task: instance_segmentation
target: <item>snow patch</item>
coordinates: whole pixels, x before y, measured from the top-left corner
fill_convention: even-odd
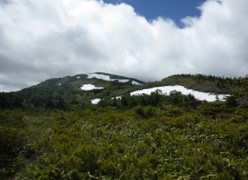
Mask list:
[[[62,83],[59,83],[58,86],[61,86]]]
[[[90,79],[95,78],[107,81],[112,81],[108,75],[98,74],[92,73],[94,74],[88,74],[88,77],[86,78]]]
[[[109,75],[98,74],[92,73],[93,74],[88,74],[87,80],[88,79],[90,79],[95,78],[107,81],[117,81],[121,83],[126,83],[130,81],[129,79],[111,79]],[[135,81],[132,81],[132,84],[135,85],[141,85],[141,84]]]
[[[85,91],[95,90],[98,89],[105,89],[102,87],[96,87],[95,85],[89,84],[83,84],[85,85],[81,86],[81,89]]]
[[[121,83],[125,83],[129,82],[129,79],[119,79],[117,80]]]
[[[187,95],[191,94],[192,95],[197,99],[202,101],[205,100],[209,102],[212,102],[217,100],[216,98],[217,96],[218,100],[223,101],[225,100],[225,97],[229,96],[225,94],[214,94],[197,91],[190,89],[188,89],[184,87],[179,85],[174,85],[176,86],[168,86],[156,87],[145,89],[135,91],[129,94],[132,95],[140,95],[145,94],[150,95],[151,93],[157,91],[155,90],[159,90],[164,94],[170,95],[170,92],[175,91],[181,92],[183,95]]]
[[[91,104],[98,104],[101,100],[102,99],[96,98],[91,100]]]
[[[135,81],[132,81],[132,84],[135,85],[141,85],[141,84]]]
[[[180,92],[184,95],[189,95],[189,94],[193,95],[196,99],[203,101],[205,100],[209,102],[212,102],[218,100],[216,99],[217,97],[219,101],[225,101],[225,98],[230,95],[224,94],[214,94],[203,92],[198,91],[190,89],[185,88],[184,86],[176,85],[174,86],[166,86],[156,87],[145,89],[135,91],[130,93],[131,96],[138,96],[144,94],[149,95],[157,90],[160,90],[161,92],[162,93],[168,95],[172,92],[175,91]],[[90,100],[92,104],[97,104],[102,100],[97,98],[97,99]],[[115,99],[120,99],[123,97],[121,96],[116,96],[118,97],[114,97],[111,99],[117,98]]]
[[[77,76],[77,79],[80,79],[80,76]]]

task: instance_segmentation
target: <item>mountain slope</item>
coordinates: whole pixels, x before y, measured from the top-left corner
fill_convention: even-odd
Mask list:
[[[120,94],[126,93],[130,89],[136,86],[143,84],[145,82],[132,78],[125,77],[123,76],[110,74],[106,73],[96,72],[97,73],[84,74],[80,74],[73,76],[65,76],[67,77],[49,79],[36,85],[22,90],[17,92],[7,93],[1,93],[0,100],[0,107],[4,108],[7,107],[44,107],[53,108],[82,107],[91,104],[91,100],[95,98],[112,97],[115,93]],[[84,89],[85,86],[90,87],[100,87],[102,88]]]
[[[180,75],[175,75],[165,78],[160,82],[164,85],[178,85],[178,84],[190,89],[198,90],[198,91],[214,93],[219,94],[228,94],[232,91],[239,86],[239,84],[238,79],[234,78],[222,77],[218,77],[210,75],[206,75],[198,74],[194,75],[186,74],[182,74]]]
[[[86,106],[92,103],[95,104],[103,99],[121,96],[128,94],[134,95],[137,91],[141,93],[150,89],[167,89],[167,87],[176,85],[183,86],[179,90],[185,87],[187,92],[195,92],[192,90],[198,90],[196,91],[211,93],[211,99],[215,99],[215,94],[228,94],[238,87],[239,83],[237,79],[214,77],[215,76],[193,75],[176,75],[165,78],[161,81],[145,83],[142,81],[132,78],[100,72],[85,74],[80,74],[73,76],[65,76],[67,77],[49,79],[34,86],[22,90],[18,92],[6,93],[0,93],[0,107],[4,108],[9,107],[36,107],[59,108],[78,108]],[[182,92],[182,94],[190,94],[188,93]],[[178,87],[174,90],[178,91]],[[193,95],[195,93],[189,93]]]
[[[76,90],[80,89],[80,88],[83,84],[90,83],[94,84],[95,85],[100,85],[106,87],[113,84],[114,83],[121,83],[127,85],[140,85],[144,83],[145,82],[136,79],[122,76],[118,75],[116,75],[100,72],[95,72],[97,73],[84,74],[80,74],[73,76],[68,76],[61,78],[56,78],[50,79],[40,83],[33,87],[55,87],[62,86],[60,87],[66,86],[70,86]]]

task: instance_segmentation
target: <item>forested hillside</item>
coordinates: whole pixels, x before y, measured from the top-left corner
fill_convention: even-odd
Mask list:
[[[228,94],[230,93],[240,86],[240,81],[235,78],[224,78],[212,76],[198,75],[176,75],[168,77],[160,81],[145,83],[139,80],[116,75],[112,75],[107,73],[98,73],[99,76],[109,77],[111,81],[102,79],[94,78],[88,79],[86,74],[78,75],[72,77],[68,76],[63,78],[56,78],[47,80],[35,86],[30,87],[17,92],[4,93],[0,93],[0,108],[20,108],[41,107],[48,108],[71,109],[82,108],[91,104],[91,100],[95,98],[108,99],[124,95],[128,96],[132,91],[160,86],[175,85],[181,85],[187,88],[215,94]],[[103,87],[102,89],[96,89],[89,91],[83,91],[80,87],[84,84],[92,84],[96,86]],[[140,85],[132,84],[132,82],[140,83]],[[122,80],[128,80],[124,83],[119,81]]]
[[[44,107],[34,106],[25,107],[21,106],[19,108],[8,106],[1,100],[0,121],[0,179],[128,179],[247,179],[248,173],[248,77],[235,80],[236,84],[226,101],[218,101],[212,102],[200,101],[189,95],[185,96],[177,92],[166,95],[156,92],[149,95],[134,96],[126,95],[120,99],[114,98],[106,98],[97,105],[87,105],[71,108]],[[86,93],[94,94],[94,90]],[[32,89],[28,92],[32,95]],[[46,92],[44,89],[44,97]]]
[[[61,78],[57,78],[49,79],[34,86],[24,89],[20,91],[7,93],[0,93],[0,108],[23,108],[42,107],[47,108],[70,109],[81,108],[87,106],[91,104],[91,99],[97,98],[110,97],[116,94],[124,94],[136,86],[133,82],[142,84],[143,82],[139,80],[122,76],[105,73],[101,73],[97,73],[76,75],[77,76],[69,76]],[[85,84],[91,84],[97,86],[102,87],[102,89],[94,89],[89,91],[85,91],[80,88]]]

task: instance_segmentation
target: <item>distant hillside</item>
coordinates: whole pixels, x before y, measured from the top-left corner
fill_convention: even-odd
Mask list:
[[[215,94],[229,94],[234,90],[240,86],[239,81],[237,78],[217,77],[218,76],[206,75],[198,74],[194,75],[188,74],[181,74],[179,75],[173,75],[165,78],[160,81],[149,82],[149,83],[144,84],[144,87],[137,87],[138,89],[156,87],[161,86],[176,85],[180,85],[185,87],[189,89],[197,90],[203,92],[207,92]]]
[[[117,92],[117,94],[127,93],[126,92],[133,87],[142,85],[144,82],[136,79],[107,73],[95,72],[97,73],[84,74],[80,74],[73,76],[68,76],[59,78],[55,78],[49,79],[36,85],[22,90],[17,92],[5,93],[1,93],[0,98],[0,107],[4,108],[9,107],[40,107],[57,108],[78,107],[82,107],[90,104],[92,99],[96,98],[100,98],[112,96]],[[84,89],[85,85],[88,87],[97,87],[92,89]]]
[[[84,74],[80,74],[73,76],[65,76],[67,77],[49,79],[45,81],[38,84],[38,85],[32,87],[39,87],[37,88],[44,87],[56,87],[61,89],[62,88],[66,86],[66,87],[70,87],[76,90],[80,89],[81,86],[86,83],[91,83],[95,85],[98,85],[106,87],[113,85],[113,83],[119,83],[127,85],[140,85],[144,83],[145,82],[136,79],[107,73],[99,72],[95,72],[97,73]]]
[[[184,74],[180,75],[174,75],[163,79],[162,82],[165,85],[171,84],[169,85],[179,84],[188,88],[197,90],[205,92],[228,94],[232,91],[239,86],[239,84],[238,79],[234,78],[220,77],[209,75],[203,75],[199,74],[195,75]]]
[[[101,72],[95,72],[97,73],[84,74],[80,74],[73,76],[69,76],[58,78],[49,79],[36,85],[17,92],[7,93],[0,93],[0,108],[31,107],[36,107],[59,108],[63,109],[72,108],[79,108],[90,105],[91,103],[95,104],[102,99],[110,99],[113,97],[117,97],[130,94],[136,94],[137,90],[144,90],[140,93],[150,91],[152,87],[154,90],[164,88],[168,89],[165,86],[179,85],[185,87],[184,93],[188,92],[192,95],[194,95],[193,90],[201,91],[199,93],[207,92],[212,94],[206,96],[212,96],[212,99],[215,99],[215,94],[230,94],[235,89],[239,87],[239,81],[236,79],[216,77],[196,74],[198,75],[175,75],[165,78],[160,81],[145,83],[142,81],[132,78]]]

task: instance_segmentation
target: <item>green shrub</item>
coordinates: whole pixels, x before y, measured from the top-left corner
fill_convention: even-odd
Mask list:
[[[25,134],[19,130],[11,128],[0,127],[0,176],[5,177],[13,176],[16,173],[22,168],[24,161],[25,157],[28,158],[31,156],[32,152],[30,145]]]

